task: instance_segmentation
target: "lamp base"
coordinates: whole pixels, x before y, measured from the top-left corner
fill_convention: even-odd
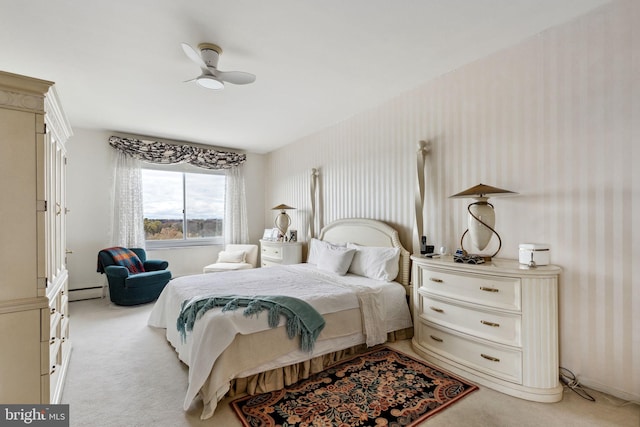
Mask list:
[[[291,219],[284,209],[277,216],[274,221],[276,228],[280,231],[280,235],[284,238],[286,237],[287,230],[291,223]]]
[[[496,251],[490,255],[484,254],[470,254],[465,250],[464,245],[464,241],[465,235],[469,232],[468,228],[461,237],[460,242],[460,246],[464,256],[468,256],[478,258],[482,258],[486,262],[491,261],[493,257],[495,257],[501,248],[501,239],[498,233],[494,229],[490,229],[495,235],[498,239],[498,247]]]

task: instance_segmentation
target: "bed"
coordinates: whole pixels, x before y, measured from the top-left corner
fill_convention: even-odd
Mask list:
[[[322,370],[327,366],[362,349],[395,338],[409,338],[412,332],[412,323],[407,300],[411,294],[409,286],[409,252],[402,247],[396,230],[384,223],[368,219],[345,219],[336,221],[322,229],[319,239],[311,239],[307,263],[239,271],[178,277],[168,284],[153,307],[148,322],[150,326],[166,329],[167,340],[175,349],[180,360],[189,367],[189,382],[183,409],[188,410],[197,398],[203,401],[202,420],[212,416],[220,399],[229,394],[258,393],[279,389]],[[276,328],[268,327],[266,315],[244,316],[241,309],[225,312],[219,307],[210,309],[197,320],[185,338],[181,336],[176,325],[184,301],[191,301],[208,296],[229,294],[250,296],[261,295],[286,295],[304,300],[324,317],[325,324],[311,352],[300,350],[300,339],[288,339],[284,316]],[[347,274],[340,275],[351,253]]]

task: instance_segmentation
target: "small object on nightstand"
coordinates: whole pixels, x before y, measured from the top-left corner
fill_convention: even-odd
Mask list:
[[[486,261],[482,256],[474,255],[467,254],[463,249],[458,249],[455,254],[453,258],[455,262],[459,263],[474,264],[482,264]]]
[[[434,250],[434,246],[432,245],[427,245],[427,237],[425,236],[421,236],[420,249],[420,254],[423,256],[430,258],[435,255]]]
[[[524,243],[519,245],[519,263],[524,264],[533,269],[534,267],[548,265],[550,261],[549,252],[549,245],[536,243]]]

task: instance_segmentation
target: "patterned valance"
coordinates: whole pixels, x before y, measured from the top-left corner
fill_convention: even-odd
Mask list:
[[[228,169],[234,166],[238,166],[246,161],[246,155],[242,154],[198,147],[186,144],[180,145],[162,142],[123,137],[113,136],[109,138],[109,144],[113,147],[129,155],[134,158],[151,163],[164,164],[169,164],[188,163],[202,168],[211,169]]]

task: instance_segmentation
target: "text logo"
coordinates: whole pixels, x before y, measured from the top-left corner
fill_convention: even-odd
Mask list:
[[[0,427],[21,426],[56,427],[69,427],[69,404],[49,405],[22,405],[12,404],[10,405],[0,405]]]

